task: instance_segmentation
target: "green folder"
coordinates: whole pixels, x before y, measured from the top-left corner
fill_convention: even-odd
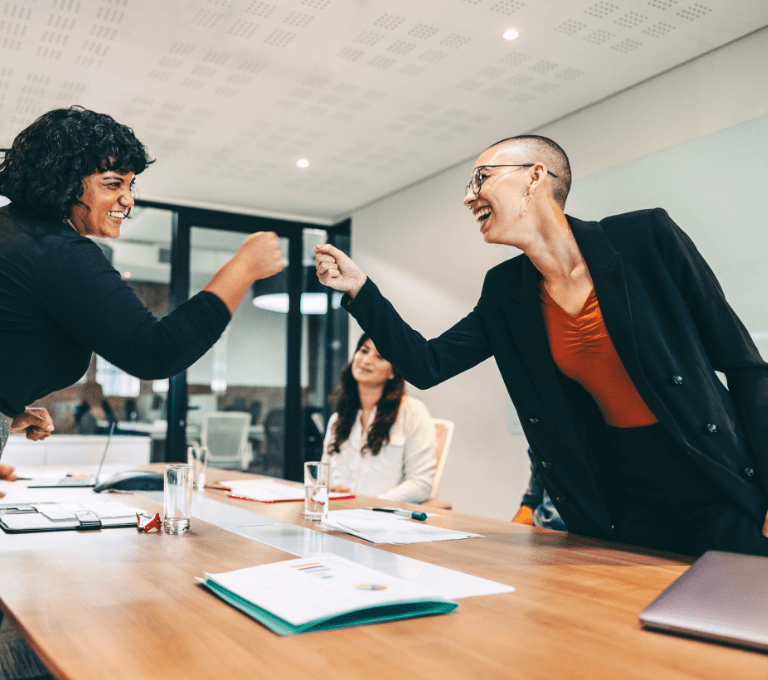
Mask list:
[[[429,590],[338,557],[325,555],[321,557],[289,561],[245,569],[200,579],[202,584],[220,598],[281,636],[440,614],[446,614],[455,610],[459,605]],[[302,588],[305,599],[325,599],[325,613],[319,616],[303,616],[295,607],[301,608]],[[406,597],[390,600],[361,605],[360,599],[367,597],[359,591],[388,591],[397,595],[401,588]],[[280,615],[282,600],[294,599],[289,604],[293,620]],[[337,579],[332,585],[337,591],[327,588],[327,582],[319,579]],[[382,597],[375,592],[370,594],[371,598]],[[220,582],[227,581],[234,585],[228,587]],[[262,600],[257,603],[263,597],[267,598],[268,606]],[[285,581],[285,575],[295,581]],[[349,593],[349,599],[345,598],[345,592]]]

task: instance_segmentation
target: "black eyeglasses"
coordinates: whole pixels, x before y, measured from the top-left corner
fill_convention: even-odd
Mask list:
[[[465,189],[465,194],[471,189],[475,195],[479,195],[483,183],[485,179],[481,172],[482,170],[487,168],[510,167],[532,167],[536,164],[505,164],[501,165],[490,165],[476,166],[473,170],[470,182]],[[559,177],[548,170],[548,174],[555,178]]]

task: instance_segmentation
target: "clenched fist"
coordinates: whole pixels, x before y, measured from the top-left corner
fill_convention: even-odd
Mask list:
[[[284,269],[278,236],[273,232],[256,232],[247,237],[241,246],[236,257],[249,269],[253,280],[263,279],[278,273]]]
[[[353,299],[365,283],[367,277],[354,262],[345,254],[333,246],[327,244],[315,247],[317,275],[321,283],[336,290],[348,293]]]

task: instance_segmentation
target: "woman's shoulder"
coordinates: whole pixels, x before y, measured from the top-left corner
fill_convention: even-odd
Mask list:
[[[431,418],[428,410],[425,404],[417,398],[406,395],[404,395],[401,402],[400,410],[398,415],[406,419],[427,419]]]

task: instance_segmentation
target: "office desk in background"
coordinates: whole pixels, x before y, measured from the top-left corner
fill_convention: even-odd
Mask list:
[[[391,679],[518,678],[527,680],[666,679],[763,680],[768,676],[768,655],[641,630],[637,613],[688,567],[692,560],[639,549],[442,510],[431,522],[450,528],[481,533],[485,538],[378,548],[514,586],[515,592],[459,599],[459,610],[449,615],[280,638],[195,584],[195,577],[294,557],[285,552],[196,519],[190,532],[179,537],[138,533],[132,529],[0,536],[0,604],[22,635],[56,676],[73,680],[119,679],[166,680],[265,678]],[[317,529],[317,524],[302,521],[302,503],[263,504],[228,499],[223,491],[207,490],[203,496],[300,526]],[[160,506],[142,497],[119,495],[116,500],[156,512]],[[332,509],[386,504],[375,498],[333,502]],[[211,480],[239,477],[241,472],[210,470]]]

